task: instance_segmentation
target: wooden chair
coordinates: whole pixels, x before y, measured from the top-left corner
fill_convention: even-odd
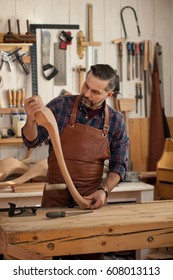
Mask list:
[[[157,199],[173,199],[173,138],[167,138],[165,141],[164,149],[161,157],[157,164],[156,177],[157,177],[156,186],[156,193]]]

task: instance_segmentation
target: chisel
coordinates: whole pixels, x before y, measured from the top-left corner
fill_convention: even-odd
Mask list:
[[[127,80],[130,80],[131,78],[130,63],[131,58],[130,60],[131,52],[131,43],[129,42],[127,42],[127,52],[128,56],[127,65]]]
[[[142,82],[143,78],[143,62],[144,48],[144,44],[145,43],[141,42],[139,44],[140,60],[140,79]]]
[[[134,79],[135,75],[135,43],[133,42],[131,43],[131,47],[132,61],[132,79]]]
[[[143,67],[144,71],[144,104],[145,112],[145,116],[146,118],[148,114],[147,113],[147,77],[148,61],[148,41],[144,41],[144,63]]]
[[[135,43],[135,66],[136,74],[136,78],[138,78],[139,72],[139,43]]]
[[[149,93],[151,96],[152,92],[152,42],[150,39],[148,42],[148,85]]]

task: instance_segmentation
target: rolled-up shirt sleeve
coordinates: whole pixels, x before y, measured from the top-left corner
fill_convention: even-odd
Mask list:
[[[31,148],[36,147],[37,145],[42,143],[48,136],[48,134],[47,130],[43,127],[38,125],[37,127],[38,133],[37,138],[32,141],[30,141],[27,139],[26,138],[24,134],[23,133],[23,128],[22,131],[22,135],[23,141],[26,146],[26,147]]]
[[[129,142],[129,138],[127,134],[127,130],[125,122],[123,117],[121,113],[117,114],[116,115],[116,121],[114,122],[112,120],[112,125],[114,124],[114,129],[113,127],[109,130],[112,131],[112,135],[110,144],[110,148],[111,156],[109,160],[109,172],[114,172],[118,173],[122,181],[124,180],[127,169],[128,163],[128,158]]]

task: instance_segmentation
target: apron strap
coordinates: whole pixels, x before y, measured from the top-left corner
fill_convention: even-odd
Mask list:
[[[79,103],[81,98],[81,95],[78,95],[75,101],[72,112],[70,115],[70,126],[72,126],[73,127],[76,120],[76,116],[78,108]],[[103,135],[106,136],[108,135],[109,127],[109,114],[108,107],[106,103],[106,100],[105,103],[105,116],[103,130]]]

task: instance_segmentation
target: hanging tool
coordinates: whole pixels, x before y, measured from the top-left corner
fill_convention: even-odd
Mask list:
[[[4,62],[7,62],[9,67],[9,69],[11,72],[13,68],[12,64],[12,61],[10,57],[8,52],[0,51],[0,69],[1,71]]]
[[[47,80],[51,80],[58,72],[58,70],[51,64],[50,63],[50,52],[51,38],[51,34],[48,30],[42,29],[41,32],[41,38],[42,56],[42,63],[43,75]]]
[[[148,42],[146,39],[144,42],[144,63],[143,67],[144,73],[144,103],[145,113],[145,117],[149,116],[148,115],[147,109],[148,105],[147,100],[147,92],[148,94],[147,90],[148,92],[147,85],[147,77],[148,61]]]
[[[140,114],[142,117],[142,101],[143,97],[142,92],[142,83],[139,83],[139,93],[138,97],[140,101]]]
[[[157,41],[155,48],[155,52],[156,58],[158,65],[158,70],[160,85],[160,90],[161,100],[162,106],[164,109],[165,105],[164,98],[164,93],[163,78],[163,68],[162,53],[162,47]]]
[[[17,96],[16,91],[14,88],[12,91],[12,107],[15,108],[16,108],[17,104]]]
[[[136,75],[135,74],[136,78],[138,78],[139,72],[139,43],[135,43],[135,67],[136,73],[135,71]]]
[[[59,48],[65,50],[67,49],[67,45],[71,45],[72,43],[73,36],[72,38],[71,33],[70,31],[64,32],[66,31],[62,31],[59,36],[60,42],[61,40]]]
[[[46,213],[46,217],[51,218],[62,218],[70,216],[75,216],[85,214],[93,213],[93,211],[89,211],[77,212],[70,212],[68,213],[64,211],[56,211],[58,212],[54,211],[56,212],[48,212]]]
[[[88,38],[89,44],[87,48],[87,68],[88,70],[93,63],[93,47],[100,46],[101,44],[101,42],[98,42],[94,41],[93,34],[93,5],[90,3],[86,4],[88,5]]]
[[[77,72],[79,73],[79,93],[80,93],[86,76],[86,68],[81,65],[80,64],[77,68]]]
[[[134,79],[135,75],[135,43],[133,42],[131,43],[131,47],[132,61],[132,79]]]
[[[126,6],[122,8],[121,13],[121,20],[123,27],[125,37],[125,41],[127,38],[127,34],[124,22],[123,13],[125,9],[131,9],[133,11],[135,18],[137,27],[138,35],[139,37],[141,34],[138,22],[138,20],[135,9],[133,7],[129,6]]]
[[[9,53],[8,56],[10,57],[14,55],[15,57],[15,59],[11,61],[13,61],[13,62],[17,60],[19,62],[23,69],[26,75],[30,74],[29,73],[29,71],[25,63],[23,62],[22,57],[22,56],[26,54],[24,53],[20,55],[20,54],[17,52],[23,48],[20,48],[22,47],[18,48],[15,50]]]
[[[131,73],[130,69],[131,57],[130,59],[131,53],[131,42],[127,42],[127,53],[128,57],[127,64],[127,80],[130,80],[131,78]]]
[[[119,42],[118,45],[118,50],[119,60],[120,72],[119,70],[120,76],[120,81],[124,80],[123,79],[123,63],[122,65],[123,59],[123,46],[122,42]]]
[[[144,44],[145,43],[141,42],[139,44],[140,60],[140,78],[141,82],[143,79],[143,71],[144,57]]]
[[[137,82],[135,86],[136,90],[136,96],[135,94],[136,103],[136,113],[138,113],[138,107],[139,93],[139,85]]]
[[[152,42],[150,39],[148,42],[148,89],[150,96],[152,93]]]

